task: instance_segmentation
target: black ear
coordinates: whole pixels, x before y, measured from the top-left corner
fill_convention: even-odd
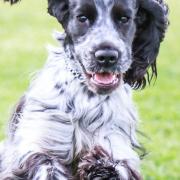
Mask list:
[[[168,12],[168,8],[166,4],[165,4],[163,0],[139,0],[140,4],[136,19],[137,29],[136,35],[133,44],[133,61],[132,65],[130,69],[127,73],[125,77],[125,81],[130,84],[133,88],[137,89],[138,88],[144,88],[146,85],[148,80],[149,84],[150,82],[154,76],[157,77],[156,60],[157,56],[159,52],[160,43],[163,41],[167,27],[169,23],[167,18]],[[149,68],[151,68],[151,75],[148,71]]]
[[[48,13],[53,16],[57,18],[57,20],[61,23],[64,28],[66,27],[68,21],[69,11],[69,4],[68,0],[48,0]]]
[[[18,2],[19,1],[21,0],[3,0],[6,2],[10,2],[10,4],[14,4]]]

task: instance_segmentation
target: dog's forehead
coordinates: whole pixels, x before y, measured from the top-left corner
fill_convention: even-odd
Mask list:
[[[94,3],[98,6],[111,7],[115,5],[125,6],[129,6],[133,5],[136,0],[91,0],[95,2]]]
[[[81,6],[79,7],[83,6],[88,5],[86,4],[93,6],[91,7],[95,7],[99,9],[105,9],[110,8],[116,5],[123,7],[135,8],[136,6],[136,4],[137,0],[70,0],[71,4],[73,4],[73,6]]]

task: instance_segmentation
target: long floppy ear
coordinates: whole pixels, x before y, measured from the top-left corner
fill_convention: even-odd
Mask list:
[[[48,0],[48,13],[53,16],[57,18],[57,20],[61,23],[64,28],[66,27],[68,21],[69,11],[69,4],[68,0]]]
[[[21,0],[3,0],[6,2],[10,2],[10,4],[14,4],[18,2],[19,1]]]
[[[139,0],[140,2],[139,8],[136,19],[137,29],[136,35],[133,44],[133,62],[131,67],[125,76],[125,81],[130,84],[133,88],[137,89],[139,88],[143,88],[146,86],[147,82],[150,83],[153,77],[157,77],[156,60],[157,56],[159,52],[160,43],[163,41],[165,34],[167,28],[169,23],[167,18],[168,12],[168,8],[166,4],[165,4],[163,0]],[[150,75],[148,71],[149,67],[151,69],[151,73]]]

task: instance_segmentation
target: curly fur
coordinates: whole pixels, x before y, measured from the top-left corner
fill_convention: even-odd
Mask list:
[[[163,41],[168,24],[167,14],[169,10],[163,0],[142,0],[114,1],[110,0],[104,1],[85,1],[77,0],[76,2],[71,0],[48,0],[48,12],[55,17],[61,23],[65,30],[65,34],[55,33],[56,40],[61,43],[62,47],[49,49],[49,57],[47,62],[43,69],[39,72],[27,91],[19,102],[10,122],[8,138],[4,141],[0,150],[0,179],[5,180],[9,179],[16,180],[54,180],[58,179],[62,180],[73,179],[82,180],[105,179],[140,180],[141,178],[139,166],[140,162],[139,156],[135,150],[140,147],[136,137],[138,117],[135,106],[133,105],[131,91],[132,88],[144,88],[147,80],[150,84],[152,77],[157,75],[156,60],[159,51],[160,43]],[[102,88],[95,87],[88,81],[87,72],[106,73],[115,73],[120,74],[119,79],[119,84],[110,91],[106,91]],[[115,51],[119,54],[116,64],[98,64],[95,60],[94,55],[99,49]],[[128,24],[115,24],[112,19],[119,15],[120,8],[130,16]],[[85,24],[77,22],[76,10],[81,8],[85,14],[91,19]],[[19,0],[5,0],[13,4]],[[148,70],[151,66],[152,71],[152,75],[149,75]],[[109,16],[112,9],[114,14]]]

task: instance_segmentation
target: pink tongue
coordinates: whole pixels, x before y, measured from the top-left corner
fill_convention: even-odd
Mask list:
[[[112,83],[114,79],[114,75],[109,73],[96,73],[94,76],[94,80],[99,83],[104,84],[111,84]]]

